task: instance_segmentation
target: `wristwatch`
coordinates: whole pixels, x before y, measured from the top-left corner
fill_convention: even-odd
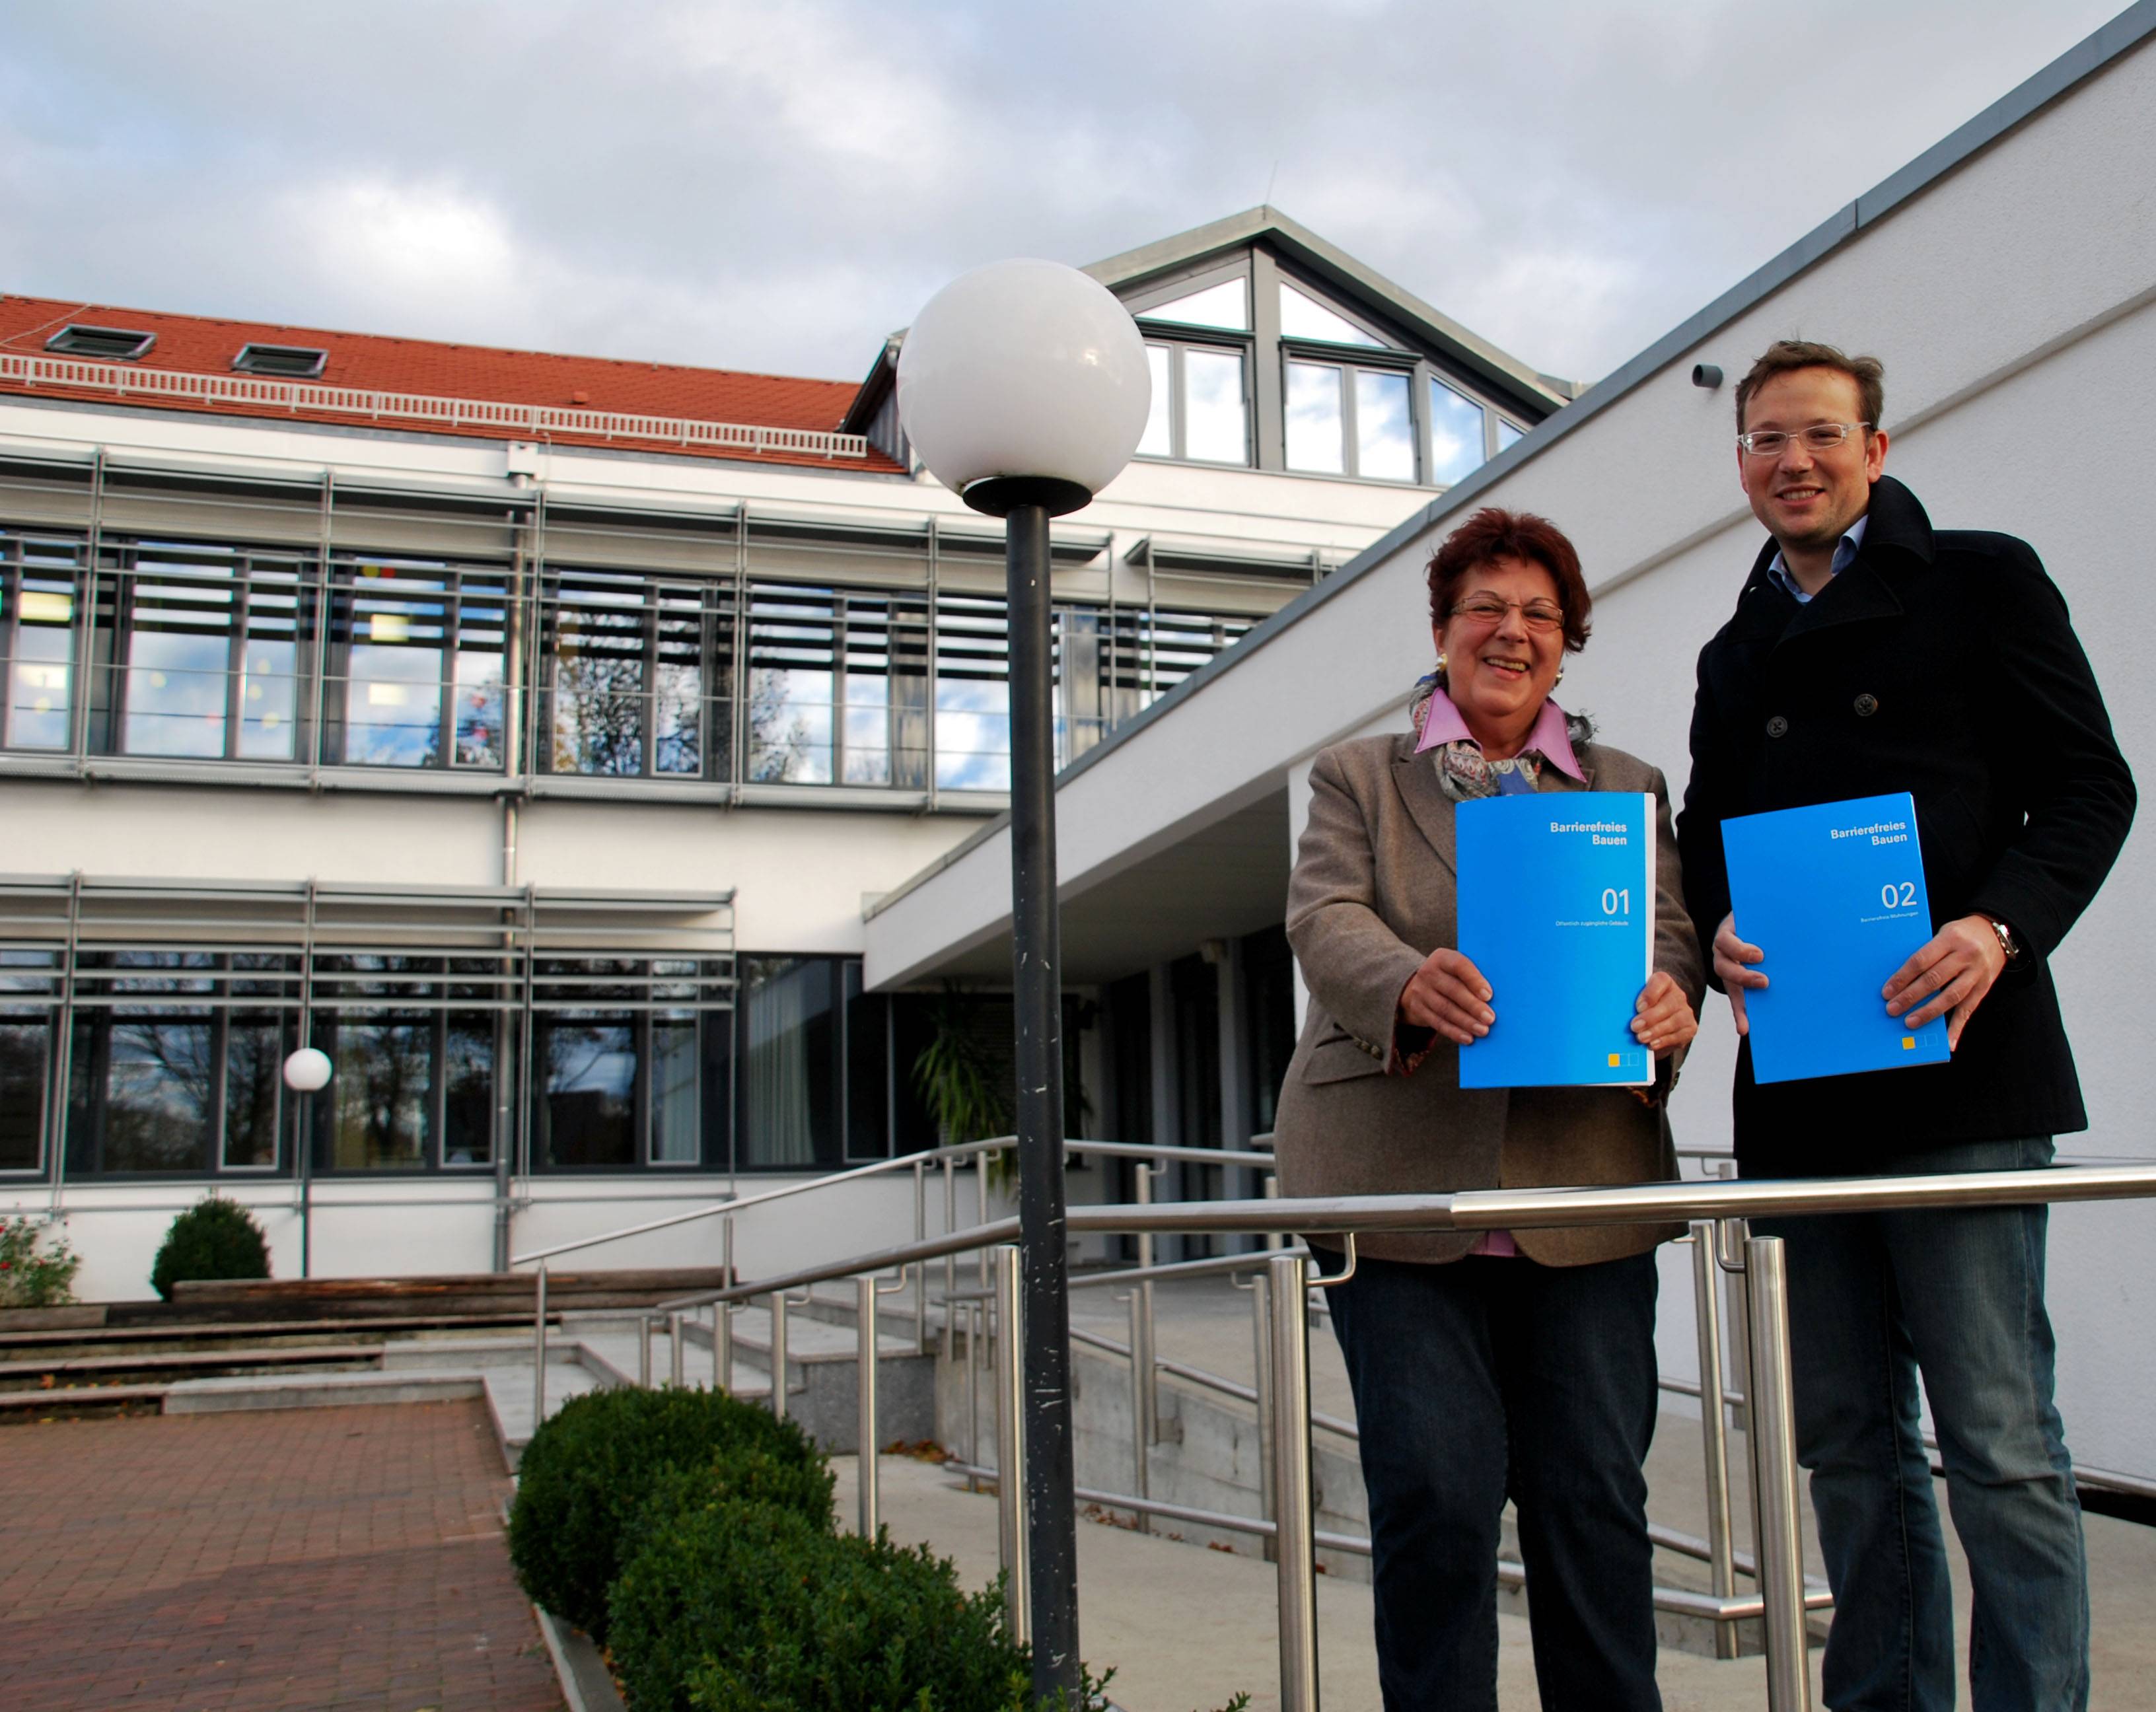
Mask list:
[[[2021,952],[2021,948],[2010,925],[1998,918],[1979,912],[1989,924],[1997,939],[2007,965],[2011,966],[2017,962]]]

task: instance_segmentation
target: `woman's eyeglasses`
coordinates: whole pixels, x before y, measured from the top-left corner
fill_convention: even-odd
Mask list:
[[[1528,630],[1546,633],[1561,628],[1565,618],[1562,607],[1542,599],[1527,602],[1505,601],[1493,596],[1477,596],[1456,604],[1451,610],[1451,616],[1476,624],[1494,626],[1502,623],[1510,610],[1517,607]]]

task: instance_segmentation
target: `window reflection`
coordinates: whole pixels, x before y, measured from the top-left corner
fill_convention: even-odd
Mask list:
[[[334,1025],[330,1053],[335,1068],[328,1091],[331,1105],[331,1163],[338,1170],[418,1170],[424,1165],[429,1111],[433,1088],[431,1028],[424,1020],[340,1020]]]
[[[32,1171],[41,1166],[47,1065],[49,1053],[50,1024],[42,1017],[22,1017],[0,1013],[0,1171]]]
[[[626,1019],[588,1020],[564,1015],[535,1019],[534,1049],[542,1081],[540,1120],[545,1162],[556,1167],[628,1167],[636,1163],[637,1068],[634,1028]]]
[[[1247,332],[1250,324],[1246,279],[1232,279],[1137,312],[1141,318]]]
[[[1442,382],[1433,379],[1430,389],[1431,452],[1430,482],[1439,485],[1458,482],[1479,467],[1485,460],[1485,417],[1482,407]]]
[[[1136,451],[1138,455],[1163,457],[1173,456],[1171,419],[1171,351],[1165,346],[1149,345],[1146,348],[1151,382],[1151,396],[1147,424]]]
[[[0,646],[6,648],[8,670],[5,742],[12,747],[62,751],[71,743],[73,628],[75,613],[72,554],[64,558],[33,543],[9,542],[15,561],[0,566]]]
[[[278,1164],[278,1139],[282,1065],[288,1044],[286,1028],[278,1014],[229,1013],[226,1049],[223,1164],[228,1169],[269,1169]]]
[[[1414,479],[1415,459],[1409,402],[1409,377],[1404,374],[1359,369],[1354,375],[1357,437],[1357,474],[1368,479],[1410,481]]]
[[[1496,422],[1496,449],[1502,453],[1524,437],[1525,430],[1501,417]]]
[[[1378,347],[1382,343],[1326,305],[1284,280],[1280,286],[1280,330],[1283,336]]]
[[[652,1161],[655,1164],[693,1165],[700,1161],[701,1151],[699,1090],[701,1065],[697,1046],[697,1025],[694,1012],[679,1012],[656,1014],[651,1022],[653,1106]]]
[[[838,1064],[830,959],[743,958],[738,966],[745,1033],[742,1164],[767,1166],[803,1166],[836,1162],[839,1151],[834,1116]]]
[[[1248,425],[1244,356],[1239,352],[1193,349],[1183,350],[1185,456],[1194,460],[1240,464],[1248,462]]]
[[[212,1026],[208,1012],[127,1007],[85,1012],[78,1015],[72,1074],[70,1150],[88,1167],[112,1172],[202,1173],[210,1169],[213,1128]]]
[[[1345,469],[1341,378],[1341,371],[1334,366],[1291,361],[1286,366],[1286,456],[1290,469],[1322,473],[1342,473]]]
[[[460,570],[437,561],[360,561],[340,574],[348,578],[340,595],[341,658],[341,758],[346,764],[409,767],[453,765],[498,768],[503,765],[502,660],[506,634],[506,583],[499,572]],[[444,702],[453,710],[445,737]]]

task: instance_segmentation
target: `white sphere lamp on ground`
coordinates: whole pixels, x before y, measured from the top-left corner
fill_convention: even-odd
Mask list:
[[[297,1093],[309,1094],[319,1091],[329,1083],[332,1069],[331,1062],[326,1053],[314,1047],[304,1047],[290,1053],[283,1064],[283,1077],[287,1085]]]
[[[930,300],[904,336],[896,375],[898,407],[908,438],[931,472],[975,509],[998,516],[1031,503],[1059,515],[1082,506],[1126,466],[1145,429],[1151,402],[1151,374],[1142,337],[1128,311],[1106,288],[1075,268],[1045,260],[1016,259],[991,264],[953,280]]]

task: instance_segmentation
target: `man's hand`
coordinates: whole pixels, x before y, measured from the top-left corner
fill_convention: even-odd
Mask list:
[[[1889,1015],[1902,1017],[1912,1030],[1946,1014],[1950,1052],[1957,1046],[1963,1031],[2005,966],[2005,953],[1987,916],[1972,914],[1948,923],[1902,966],[1881,990]]]
[[[1750,966],[1764,961],[1763,950],[1740,940],[1735,932],[1732,912],[1726,915],[1716,931],[1712,949],[1712,970],[1723,984],[1731,1006],[1736,1032],[1741,1038],[1749,1032],[1744,998],[1745,989],[1764,989],[1769,985],[1768,976]]]
[[[1458,1044],[1466,1045],[1486,1034],[1495,1016],[1488,1006],[1491,990],[1473,963],[1456,951],[1440,947],[1424,960],[1403,991],[1398,1004],[1401,1015],[1409,1024],[1430,1028]]]
[[[1697,1032],[1697,1019],[1682,990],[1668,973],[1657,971],[1642,990],[1636,1004],[1631,1033],[1660,1059],[1691,1042]]]

